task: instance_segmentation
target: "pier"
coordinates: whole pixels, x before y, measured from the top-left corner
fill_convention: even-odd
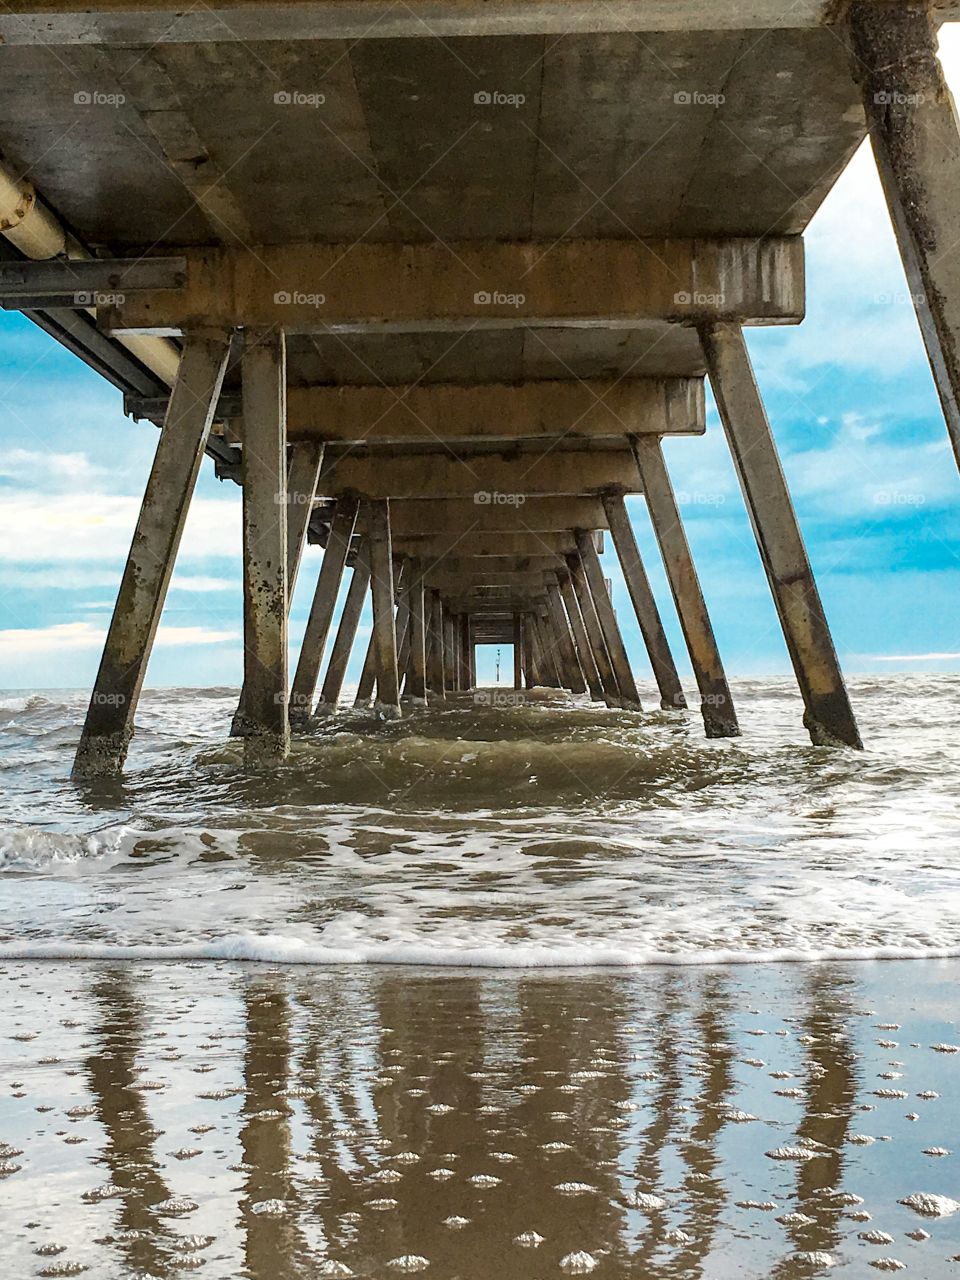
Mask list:
[[[186,9],[167,0],[10,0],[0,13],[0,63],[7,106],[0,129],[0,305],[23,312],[122,391],[129,416],[158,426],[158,444],[75,760],[78,777],[120,772],[196,480],[203,465],[243,487],[244,681],[232,725],[250,764],[283,758],[291,739],[335,714],[368,593],[374,618],[356,701],[388,719],[473,689],[477,644],[512,646],[516,687],[550,686],[626,713],[642,710],[636,670],[653,671],[661,708],[700,718],[708,738],[736,737],[739,721],[661,442],[681,436],[692,451],[705,431],[708,378],[803,702],[813,744],[859,748],[860,736],[744,336],[748,327],[801,324],[805,312],[804,231],[857,148],[869,133],[954,452],[960,460],[960,133],[935,51],[940,23],[960,16],[955,0],[409,0],[235,0]],[[626,506],[628,495],[642,499],[661,557],[698,689],[689,707]],[[288,605],[308,542],[325,548],[302,646],[288,668]],[[613,548],[646,652],[629,653],[599,555]]]

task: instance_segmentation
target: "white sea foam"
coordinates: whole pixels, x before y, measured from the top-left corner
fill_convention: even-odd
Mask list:
[[[584,942],[544,946],[513,944],[485,947],[464,947],[453,937],[447,943],[403,942],[376,942],[348,947],[331,947],[281,935],[240,934],[202,941],[164,944],[131,944],[63,939],[0,943],[0,959],[9,960],[201,961],[330,966],[335,965],[382,965],[503,969],[624,968],[648,966],[710,966],[748,964],[820,963],[832,961],[855,962],[914,959],[942,959],[960,957],[960,947],[928,948],[901,946],[749,949],[718,949],[679,951],[633,951]]]

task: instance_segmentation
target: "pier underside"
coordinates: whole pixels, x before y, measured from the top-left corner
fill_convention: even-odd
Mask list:
[[[960,269],[956,252],[960,164],[956,115],[935,56],[937,27],[956,7],[900,0],[800,1],[580,0],[248,3],[184,10],[146,0],[8,3],[1,14],[0,302],[25,312],[124,390],[129,413],[161,427],[158,448],[76,761],[80,774],[119,770],[202,457],[244,488],[245,685],[233,726],[251,760],[283,756],[290,738],[335,711],[368,591],[374,626],[357,697],[387,717],[474,686],[476,642],[513,645],[517,686],[553,686],[612,707],[641,710],[634,668],[598,555],[613,547],[664,707],[685,715],[687,704],[623,499],[642,494],[666,571],[710,737],[737,735],[737,716],[660,442],[705,432],[705,379],[709,377],[816,744],[860,746],[860,738],[744,339],[744,327],[804,320],[803,231],[869,129],[951,434],[960,452]],[[287,673],[287,613],[306,541],[325,546],[303,645]],[[351,583],[338,618],[336,604],[344,575]]]

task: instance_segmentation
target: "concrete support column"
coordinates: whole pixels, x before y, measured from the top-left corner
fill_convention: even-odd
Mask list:
[[[442,699],[446,696],[443,612],[443,608],[439,592],[433,589],[430,594],[430,616],[427,664],[428,687],[431,693]]]
[[[620,707],[621,700],[619,687],[581,559],[579,551],[567,556],[571,583],[583,621],[588,642],[592,651],[602,690],[603,699],[608,707]]]
[[[937,22],[927,0],[898,0],[898,4],[855,0],[848,8],[853,73],[860,83],[872,145],[926,349],[936,383],[956,459],[960,465],[960,245],[957,232],[957,212],[960,207],[960,132],[956,108],[937,57]]]
[[[630,438],[640,474],[650,517],[662,556],[701,697],[701,709],[707,738],[738,736],[740,730],[712,626],[658,438],[637,436]]]
[[[805,704],[805,724],[815,745],[862,747],[861,741],[827,622],[770,427],[750,361],[742,330],[734,324],[705,327],[701,334],[711,382],[785,638]]]
[[[457,666],[455,617],[448,609],[444,611],[444,654],[445,660],[444,667],[446,688],[452,692],[457,691]]]
[[[390,529],[389,500],[371,500],[367,505],[367,512],[373,612],[373,634],[377,687],[376,712],[384,718],[396,718],[400,716],[392,542]]]
[[[621,705],[624,709],[641,710],[641,704],[635,680],[603,574],[592,533],[580,529],[577,533],[577,545],[612,665],[615,673],[620,695]]]
[[[410,631],[410,561],[402,556],[395,561],[394,572],[394,581],[398,596],[396,623],[398,680],[401,685],[408,668],[411,642]]]
[[[516,691],[523,687],[523,621],[521,615],[515,614],[513,618],[513,686]]]
[[[356,523],[359,503],[355,496],[347,495],[338,499],[325,550],[293,680],[290,699],[290,718],[292,727],[296,728],[308,724],[327,638],[333,617],[341,581]]]
[[[686,703],[675,664],[646,572],[641,559],[634,533],[622,494],[606,494],[603,500],[612,539],[649,657],[658,688],[663,709],[685,709]]]
[[[524,689],[532,689],[538,682],[534,657],[534,639],[529,613],[524,613],[524,631],[522,635],[524,639]]]
[[[559,586],[554,582],[547,585],[547,601],[549,614],[559,641],[558,656],[563,666],[566,686],[575,694],[584,694],[587,689],[573,639],[568,619],[561,600]]]
[[[546,684],[544,673],[542,669],[542,657],[536,617],[532,611],[525,618],[525,635],[528,647],[528,668],[529,672],[528,687],[539,686]]]
[[[470,615],[466,613],[460,617],[460,661],[461,687],[464,692],[472,689],[474,684],[472,672],[471,653],[472,655],[471,624]]]
[[[569,621],[581,668],[592,700],[600,702],[604,700],[603,689],[592,647],[589,642],[580,608],[569,574],[562,571],[559,575],[559,586],[564,607]]]
[[[373,695],[377,682],[375,636],[372,629],[355,697],[354,706],[361,707],[368,705]],[[402,653],[401,648],[405,635],[405,615],[402,611],[400,603],[404,598],[401,586],[402,568],[394,561],[394,585],[398,603],[395,626],[397,653],[398,682],[402,682],[406,659]]]
[[[425,605],[422,561],[415,558],[409,561],[410,591],[410,626],[411,642],[409,670],[406,688],[407,693],[415,703],[425,704],[427,700],[426,665],[427,618],[425,610]]]
[[[260,332],[245,330],[242,363],[243,416],[242,470],[244,614],[244,704],[241,730],[246,759],[255,762],[285,757],[289,748],[287,668],[288,656],[287,633],[288,597],[287,560],[286,361],[283,331]]]
[[[288,616],[310,524],[316,487],[324,452],[324,443],[316,441],[300,441],[290,446],[287,473],[287,602]],[[245,687],[242,690],[231,728],[231,736],[243,736],[245,723]]]
[[[540,666],[543,682],[546,686],[559,689],[563,687],[557,654],[558,638],[554,633],[545,606],[541,605],[535,615],[535,621],[540,649]]]
[[[336,711],[348,664],[370,582],[371,574],[367,541],[365,536],[357,553],[350,583],[315,713],[317,717],[332,715]]]
[[[110,775],[122,771],[132,733],[137,704],[223,379],[230,342],[227,334],[188,335],[145,491],[73,768],[74,777]]]

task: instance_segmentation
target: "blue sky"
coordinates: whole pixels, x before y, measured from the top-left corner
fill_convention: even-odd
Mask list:
[[[748,340],[842,663],[848,672],[960,671],[960,485],[869,148],[862,148],[807,232],[808,315],[799,328],[749,331]],[[20,316],[0,312],[0,687],[85,687],[91,684],[156,441],[156,428],[124,419],[120,394]],[[788,659],[713,403],[705,439],[668,442],[667,455],[724,659],[731,674],[786,673]],[[153,685],[236,685],[241,679],[240,490],[219,482],[204,464],[146,682]],[[630,502],[637,533],[679,664],[687,671],[680,634],[641,498]],[[299,642],[321,553],[312,547],[305,558],[291,616],[291,644]],[[605,557],[619,615],[640,673],[647,666],[630,606],[612,557]],[[943,61],[956,93],[960,87],[960,24],[942,34]]]

